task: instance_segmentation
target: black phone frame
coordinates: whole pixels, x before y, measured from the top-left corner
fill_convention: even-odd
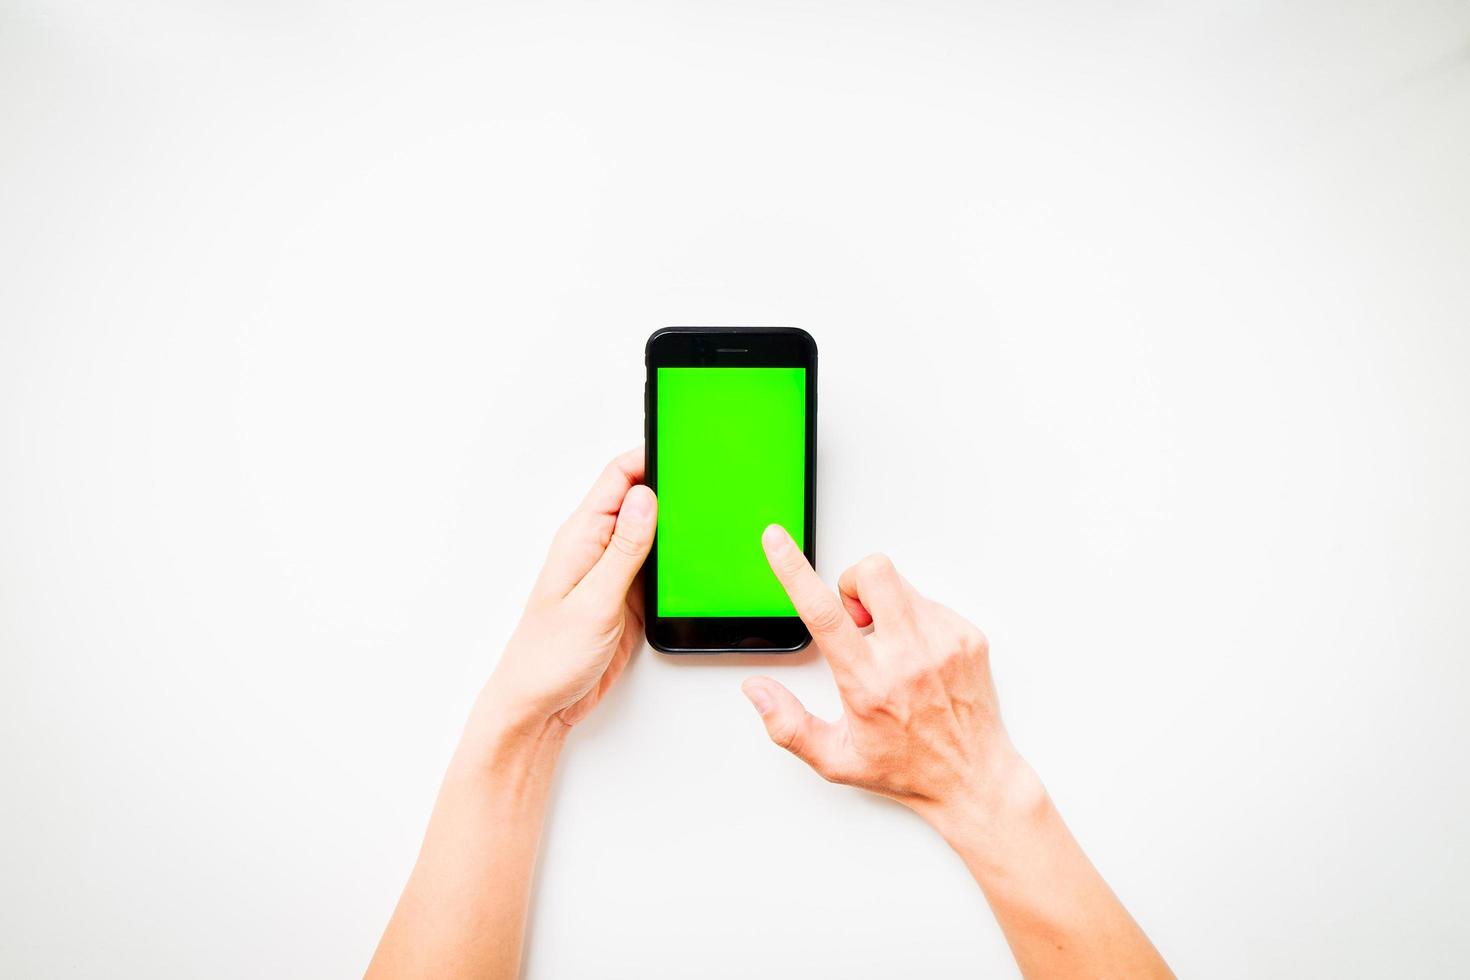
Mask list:
[[[645,348],[645,483],[658,493],[657,405],[657,368],[662,367],[801,367],[806,368],[804,552],[815,567],[816,555],[817,352],[816,342],[804,329],[785,327],[708,327],[670,326],[652,333]],[[651,647],[667,654],[768,653],[795,653],[810,644],[811,635],[799,617],[657,617],[658,536],[644,566],[645,635]]]

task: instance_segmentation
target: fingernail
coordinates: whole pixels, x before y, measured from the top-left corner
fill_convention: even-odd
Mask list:
[[[769,711],[772,705],[768,692],[760,685],[752,684],[741,689],[759,713],[763,715]]]
[[[783,546],[791,540],[790,536],[780,524],[771,524],[765,528],[762,537],[764,547],[768,550],[774,550]]]
[[[634,520],[641,521],[647,520],[651,514],[653,509],[654,495],[650,489],[642,485],[638,485],[631,488],[626,496],[621,510],[624,515]]]

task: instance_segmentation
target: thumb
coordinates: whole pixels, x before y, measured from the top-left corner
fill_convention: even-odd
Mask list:
[[[841,734],[837,727],[812,715],[788,689],[768,677],[751,677],[743,683],[742,690],[758,711],[772,741],[801,759],[820,775],[831,781],[839,781],[839,764],[841,757]]]
[[[627,492],[621,504],[610,541],[603,553],[576,588],[615,603],[620,603],[627,594],[653,543],[656,520],[656,499],[652,490],[642,485],[633,485]]]

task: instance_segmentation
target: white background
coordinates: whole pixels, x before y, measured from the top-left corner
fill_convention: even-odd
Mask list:
[[[640,440],[643,340],[665,323],[800,325],[821,344],[820,564],[828,578],[869,551],[886,550],[914,582],[988,630],[1007,720],[1086,848],[1179,972],[1197,977],[1447,976],[1470,959],[1470,725],[1470,9],[1463,3],[821,3],[2,2],[0,30],[0,975],[162,977],[350,977],[363,969],[408,872],[459,723],[509,631],[550,534],[608,457]],[[536,886],[527,975],[548,978],[1008,976],[1015,969],[976,889],[937,837],[899,806],[826,784],[769,744],[737,684],[756,668],[735,660],[684,662],[645,652],[566,752]],[[769,669],[823,713],[836,705],[824,664],[810,655]]]

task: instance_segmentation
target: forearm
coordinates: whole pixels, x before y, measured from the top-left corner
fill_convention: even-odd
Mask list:
[[[534,864],[555,766],[567,728],[555,719],[542,723],[513,722],[497,709],[491,696],[482,698],[446,773],[417,862],[368,972],[369,977],[485,977],[509,980],[517,975]]]
[[[595,707],[642,641],[642,622],[633,584],[653,541],[657,500],[643,485],[643,453],[640,446],[611,462],[578,508],[557,533],[520,620],[474,708],[440,791],[418,859],[367,973],[371,978],[466,977],[512,980],[519,970],[532,875],[555,768],[569,728]]]
[[[991,798],[966,800],[935,820],[936,826],[962,858],[982,889],[1027,980],[1058,977],[1173,977],[1172,972],[1078,845],[1034,772],[1018,758]]]

